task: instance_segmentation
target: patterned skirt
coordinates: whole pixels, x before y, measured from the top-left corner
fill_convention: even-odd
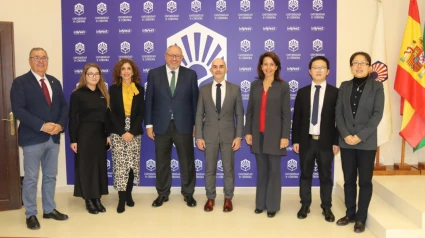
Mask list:
[[[113,163],[114,183],[114,188],[119,191],[125,191],[127,184],[129,176],[130,169],[132,169],[134,174],[134,183],[138,186],[140,179],[140,161],[141,139],[141,135],[135,136],[131,142],[127,142],[122,139],[119,135],[115,134],[111,134],[110,140],[111,138],[112,159]],[[130,117],[125,117],[125,131],[129,131],[130,127]]]

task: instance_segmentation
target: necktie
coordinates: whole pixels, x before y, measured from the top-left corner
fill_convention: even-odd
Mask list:
[[[217,88],[216,89],[216,108],[218,113],[220,113],[221,109],[221,88],[219,88],[223,85],[219,84],[216,84]]]
[[[175,71],[171,71],[172,75],[170,86],[171,93],[172,97],[174,95],[175,87],[175,80],[176,82],[175,75]]]
[[[40,80],[42,89],[47,101],[48,105],[51,106],[51,100],[49,92],[43,78],[41,79]]]
[[[313,109],[311,123],[314,125],[316,125],[318,121],[318,114],[319,98],[320,90],[321,86],[319,85],[315,85],[316,88],[314,96]]]

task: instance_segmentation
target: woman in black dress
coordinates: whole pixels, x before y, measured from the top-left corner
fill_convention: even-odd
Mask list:
[[[111,110],[110,117],[110,132],[114,178],[114,188],[118,190],[119,200],[117,212],[121,213],[125,211],[125,203],[132,208],[135,204],[132,198],[133,183],[139,184],[140,172],[140,162],[141,136],[143,133],[142,125],[144,114],[144,89],[140,84],[141,79],[140,72],[136,64],[131,59],[122,59],[114,66],[113,80],[113,84],[109,89],[111,101],[110,106]]]
[[[77,87],[71,95],[70,103],[69,122],[69,131],[71,142],[71,148],[75,154],[75,177],[74,196],[81,197],[85,200],[88,213],[95,214],[107,211],[100,201],[101,195],[108,195],[107,167],[106,149],[110,142],[106,129],[108,128],[107,123],[108,122],[107,111],[109,107],[109,97],[101,71],[98,65],[93,63],[87,63],[84,68]]]

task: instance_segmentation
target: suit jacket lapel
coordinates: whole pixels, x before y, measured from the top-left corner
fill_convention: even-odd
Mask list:
[[[30,70],[29,74],[30,74],[32,79],[30,81],[31,84],[39,95],[40,95],[46,104],[48,105],[48,103],[43,91],[40,84],[37,80],[36,78]],[[52,90],[53,92],[53,89]]]
[[[176,88],[175,86],[174,96],[172,97],[175,97],[179,92],[179,88],[180,88],[179,86],[183,83],[182,81],[184,78],[184,73],[181,67],[179,67],[179,71],[177,79]]]
[[[223,101],[221,110],[222,112],[225,108],[227,104],[226,102],[230,100],[229,99],[231,93],[230,91],[232,90],[230,84],[231,83],[229,83],[226,81],[225,80],[226,85],[226,89],[224,101]]]
[[[167,70],[165,64],[163,67],[163,71],[162,69],[161,72],[160,78],[161,82],[160,83],[164,85],[165,86],[163,86],[168,93],[169,96],[172,97],[170,87],[168,80]]]
[[[370,78],[369,77],[365,80],[367,80],[361,96],[360,98],[357,112],[356,111],[356,118],[359,118],[359,115],[357,114],[358,111],[360,114],[365,110],[359,110],[359,108],[362,108],[368,106],[366,105],[367,101],[367,98],[372,88],[372,83]]]
[[[351,96],[353,85],[353,80],[351,80],[347,85],[347,86],[344,93],[345,95],[343,100],[344,100],[343,106],[344,104],[344,106],[349,108],[349,112],[350,116],[349,118],[351,122],[354,122],[354,119],[352,113],[351,100]]]

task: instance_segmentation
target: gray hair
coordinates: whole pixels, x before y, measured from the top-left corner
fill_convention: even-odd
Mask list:
[[[47,54],[47,51],[40,47],[35,47],[31,49],[29,53],[29,57],[31,57],[31,55],[34,51],[38,51],[42,50],[43,51]]]

